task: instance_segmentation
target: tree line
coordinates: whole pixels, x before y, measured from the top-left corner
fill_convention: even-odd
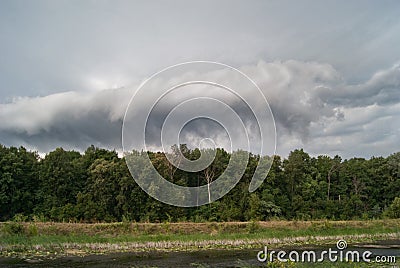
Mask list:
[[[37,153],[23,148],[0,146],[0,222],[17,219],[28,220],[86,222],[139,221],[147,222],[182,221],[240,221],[276,219],[299,220],[323,219],[340,220],[381,218],[385,217],[400,218],[400,151],[387,157],[353,158],[344,160],[339,156],[332,157],[325,155],[313,157],[301,149],[292,151],[287,158],[274,157],[270,171],[262,185],[253,193],[248,192],[248,187],[259,160],[259,156],[250,154],[249,161],[242,179],[228,194],[213,203],[198,207],[184,208],[167,205],[152,198],[140,188],[130,174],[124,158],[119,158],[117,152],[91,146],[83,153],[57,148],[41,159]],[[222,149],[216,149],[216,159],[207,169],[194,173],[183,171],[172,167],[163,152],[134,152],[139,157],[147,155],[160,174],[172,182],[184,186],[193,186],[206,185],[221,174],[228,164],[231,154]],[[198,158],[201,152],[199,149],[190,149],[185,145],[180,145],[179,149],[186,158],[193,160]],[[147,171],[144,166],[142,173]]]

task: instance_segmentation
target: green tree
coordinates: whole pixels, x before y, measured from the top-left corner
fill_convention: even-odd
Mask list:
[[[95,222],[98,221],[120,221],[123,215],[127,215],[131,214],[127,203],[126,202],[126,192],[130,185],[126,183],[129,179],[124,164],[121,159],[108,160],[102,159],[96,159],[89,169],[89,177],[84,191],[78,194],[78,207],[82,217],[87,221]]]
[[[29,152],[23,147],[17,148],[13,147],[9,148],[0,145],[0,220],[9,220],[16,214],[22,214],[29,215],[32,213],[35,203],[35,197],[34,193],[38,186],[37,179],[38,155],[34,152]]]
[[[301,194],[302,185],[308,178],[306,177],[311,175],[311,159],[309,155],[301,149],[290,152],[288,159],[283,161],[284,177],[284,181],[290,202],[290,207],[287,216],[291,218],[297,215],[296,214],[304,204],[304,199]]]
[[[86,171],[82,164],[82,157],[79,152],[71,151],[66,151],[61,148],[57,148],[55,151],[51,152],[40,162],[39,177],[39,188],[36,193],[36,197],[38,201],[35,211],[36,214],[42,214],[54,220],[62,220],[69,217],[68,215],[62,215],[63,207],[69,204],[74,205],[76,202],[76,195],[84,188],[86,179]]]
[[[391,205],[386,209],[384,215],[390,218],[400,218],[400,197],[396,197]]]

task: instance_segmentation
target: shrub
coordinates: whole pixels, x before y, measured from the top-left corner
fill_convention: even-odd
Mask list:
[[[400,218],[400,197],[396,197],[392,203],[384,212],[384,216],[391,218]]]
[[[28,220],[28,216],[26,216],[20,213],[16,214],[15,214],[12,220],[15,222],[26,222]]]
[[[29,236],[37,236],[38,234],[38,229],[36,225],[37,224],[29,224],[27,229],[26,234]]]
[[[261,227],[259,223],[255,221],[252,221],[247,224],[246,229],[249,234],[255,233],[261,229]]]
[[[4,234],[13,235],[21,235],[25,234],[25,230],[23,225],[21,223],[15,222],[5,222],[3,226],[2,231]]]

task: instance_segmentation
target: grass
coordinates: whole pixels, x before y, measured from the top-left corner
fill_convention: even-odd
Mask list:
[[[258,222],[198,223],[107,223],[91,224],[69,223],[0,223],[0,256],[47,256],[83,255],[95,253],[102,253],[135,251],[139,252],[157,250],[173,251],[186,250],[195,250],[219,248],[233,248],[237,249],[250,248],[256,248],[267,244],[275,247],[317,245],[333,244],[339,239],[346,239],[349,243],[360,242],[367,242],[379,239],[398,239],[400,235],[400,220],[371,220],[369,221],[280,221]]]

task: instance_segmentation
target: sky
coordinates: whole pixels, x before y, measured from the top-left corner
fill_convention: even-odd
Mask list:
[[[219,62],[233,66],[255,81],[267,99],[275,120],[277,135],[276,153],[285,156],[294,149],[301,148],[313,155],[326,154],[333,156],[338,154],[345,158],[358,157],[385,156],[400,151],[400,7],[400,1],[178,1],[41,1],[0,1],[0,143],[7,146],[23,146],[44,154],[58,147],[82,151],[90,145],[121,151],[122,122],[130,99],[140,84],[155,73],[169,66],[189,61],[200,60]],[[187,137],[203,137],[206,132],[216,139],[224,140],[226,133],[214,124],[202,122],[186,126]],[[221,83],[230,79],[222,76]]]

